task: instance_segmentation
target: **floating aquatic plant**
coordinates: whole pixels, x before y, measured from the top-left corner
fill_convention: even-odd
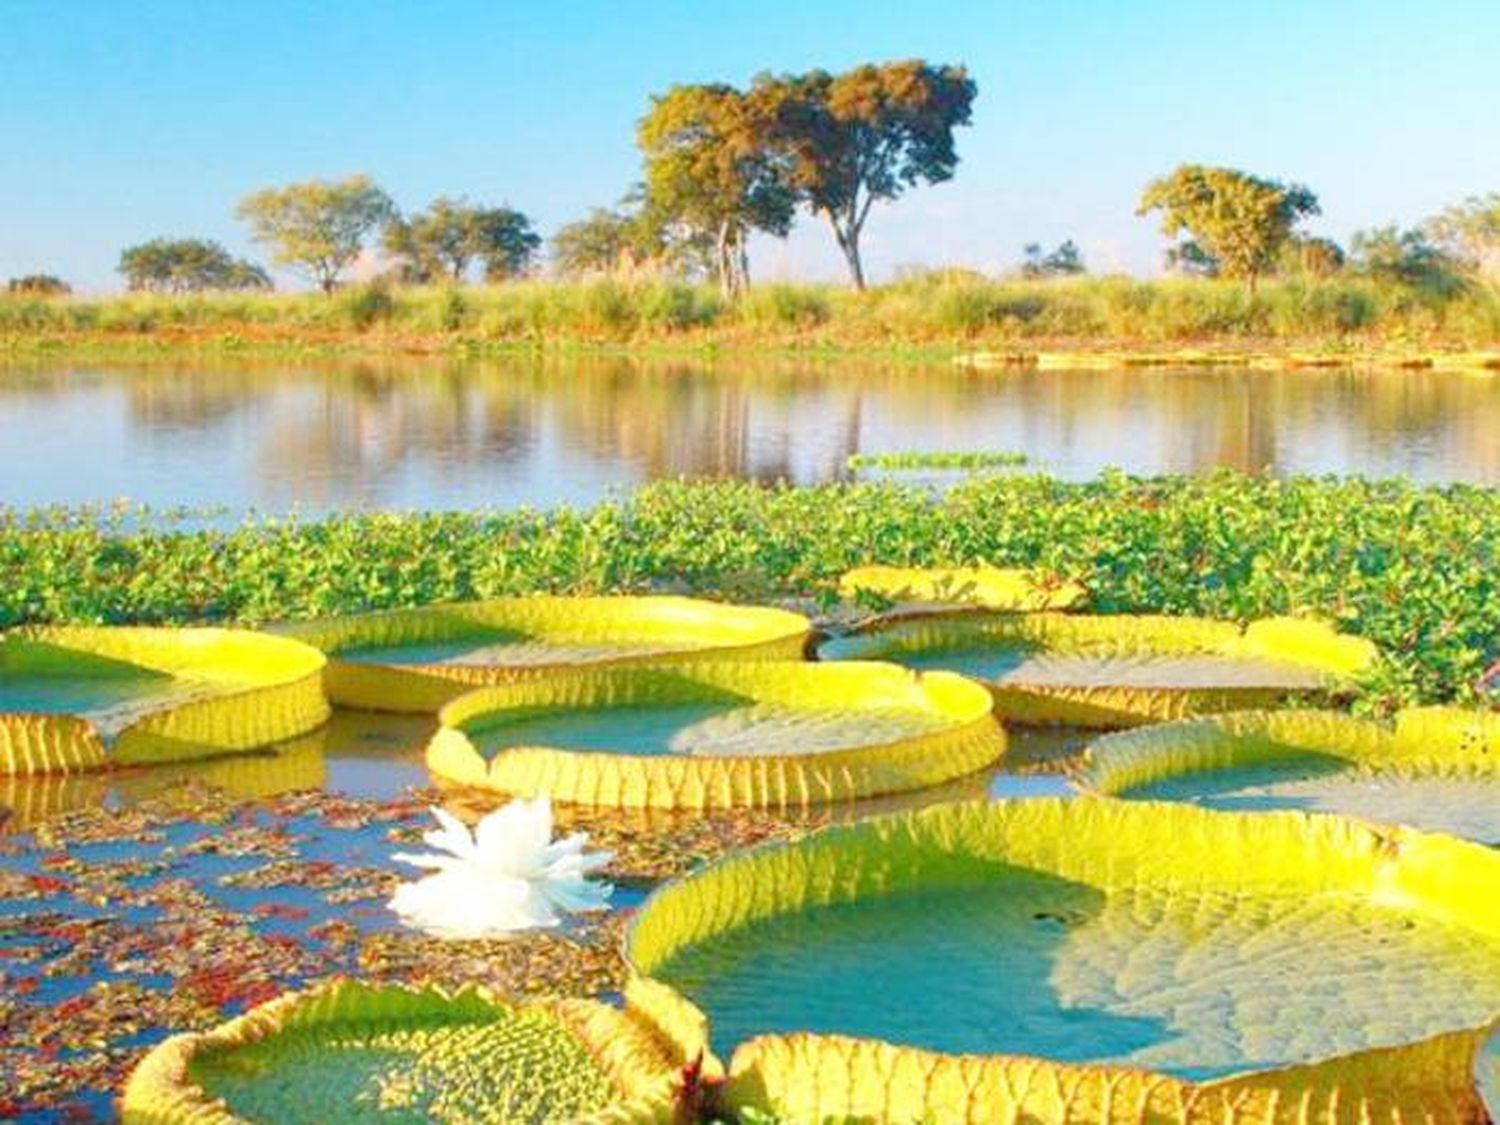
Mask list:
[[[676,808],[782,808],[925,788],[989,766],[1004,754],[1004,733],[991,715],[991,700],[984,687],[948,673],[915,674],[894,665],[867,663],[754,662],[580,671],[474,691],[446,705],[426,754],[430,771],[449,783],[525,796],[548,794],[560,801],[585,805]]]
[[[819,648],[821,659],[884,659],[921,669],[949,669],[986,681],[995,696],[998,713],[1008,721],[1107,728],[1233,709],[1275,705],[1294,697],[1315,698],[1347,687],[1373,666],[1377,654],[1369,641],[1340,633],[1318,621],[1288,618],[1259,619],[1243,629],[1233,623],[1206,619],[1148,616],[960,611],[947,613],[893,614],[875,620],[847,635],[833,638]]]
[[[871,565],[848,570],[840,579],[839,591],[847,599],[871,594],[890,601],[980,606],[988,609],[1018,611],[1060,610],[1075,607],[1088,597],[1083,585],[1037,570],[980,566],[937,568],[917,568]]]
[[[319,651],[290,639],[240,630],[202,629],[56,627],[18,630],[0,639],[0,775],[69,773],[109,766],[192,760],[257,749],[307,733],[325,722],[330,712],[320,684],[325,659]]]
[[[1480,1046],[1500,1007],[1499,853],[1448,837],[1297,813],[1231,814],[1169,804],[1083,799],[955,805],[865,822],[724,860],[657,891],[631,924],[626,953],[639,977],[630,999],[686,1047],[710,1032],[719,1052],[731,1050],[726,1102],[795,1121],[1220,1121],[1476,1120],[1475,1068]]]
[[[588,1125],[671,1122],[681,1096],[681,1060],[672,1056],[666,1043],[629,1015],[590,1000],[564,1000],[511,1006],[476,988],[453,993],[338,981],[322,987],[283,995],[207,1033],[176,1035],[154,1048],[133,1072],[121,1101],[125,1125],[323,1125],[328,1122],[573,1123]]]
[[[1433,707],[1403,710],[1391,724],[1331,711],[1299,710],[1241,712],[1151,726],[1101,737],[1088,750],[1082,781],[1100,794],[1184,800],[1212,807],[1249,810],[1279,807],[1312,808],[1349,813],[1447,831],[1489,843],[1500,842],[1500,713],[1471,709]]]
[[[606,909],[612,886],[588,878],[612,859],[608,852],[584,852],[588,835],[580,832],[552,841],[553,818],[549,799],[516,800],[482,817],[473,830],[442,808],[431,809],[441,827],[423,835],[433,853],[397,853],[396,860],[434,872],[420,880],[400,884],[389,904],[405,923],[435,936],[452,939],[481,938],[558,925],[564,915]]]
[[[387,711],[431,712],[472,687],[513,681],[575,668],[691,660],[760,660],[801,658],[810,636],[810,623],[802,616],[777,609],[736,606],[680,597],[571,597],[535,596],[429,606],[316,621],[289,627],[289,632],[331,654],[326,680],[329,697],[337,704]]]

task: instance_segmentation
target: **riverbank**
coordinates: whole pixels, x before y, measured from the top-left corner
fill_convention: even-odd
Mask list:
[[[835,600],[837,576],[852,566],[872,562],[924,565],[976,562],[1040,567],[1085,585],[1098,612],[1153,612],[1247,619],[1282,613],[1318,613],[1377,643],[1387,658],[1367,689],[1365,707],[1475,699],[1476,683],[1500,652],[1500,490],[1472,486],[1422,487],[1407,482],[1325,478],[1280,479],[1223,472],[1209,476],[1142,479],[1116,474],[1078,484],[1040,475],[977,476],[937,494],[925,487],[887,482],[772,488],[740,482],[658,483],[594,508],[496,513],[374,513],[315,520],[262,519],[219,530],[130,509],[0,511],[0,626],[36,622],[256,622],[530,592],[672,591],[747,601]]]
[[[860,292],[826,284],[764,284],[737,303],[726,303],[712,287],[654,280],[533,281],[455,289],[355,285],[336,293],[157,295],[51,299],[0,295],[0,355],[146,353],[431,354],[550,349],[630,349],[699,353],[720,351],[871,352],[928,359],[981,356],[981,363],[1060,365],[1241,363],[1271,366],[1350,364],[1500,368],[1500,288],[1478,284],[1448,295],[1362,277],[1268,280],[1253,295],[1238,283],[1215,280],[1096,278],[1044,281],[996,281],[952,271],[899,281]]]

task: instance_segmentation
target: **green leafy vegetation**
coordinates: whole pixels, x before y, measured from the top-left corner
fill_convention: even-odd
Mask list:
[[[967,470],[1021,466],[1028,462],[1027,454],[1019,451],[940,451],[930,452],[905,451],[899,452],[851,455],[847,460],[847,467],[853,470],[868,469],[891,470]]]
[[[1115,473],[1081,484],[1035,475],[985,476],[942,491],[886,482],[772,489],[739,482],[661,483],[589,510],[345,515],[317,521],[259,520],[226,529],[193,530],[170,518],[128,511],[11,511],[0,518],[0,622],[266,621],[540,591],[579,593],[670,589],[749,601],[815,596],[832,603],[841,573],[867,563],[946,565],[974,563],[1040,568],[1087,584],[1095,611],[1202,615],[1244,621],[1277,614],[1318,613],[1377,643],[1386,658],[1371,684],[1367,706],[1472,698],[1484,670],[1500,656],[1500,492],[1472,486],[1422,487],[1400,481],[1264,478],[1224,474],[1142,480]]]
[[[236,214],[249,224],[255,241],[271,246],[275,263],[300,268],[324,293],[331,293],[364,248],[367,235],[395,217],[395,207],[389,197],[368,176],[357,174],[336,182],[315,180],[256,191],[239,202]]]

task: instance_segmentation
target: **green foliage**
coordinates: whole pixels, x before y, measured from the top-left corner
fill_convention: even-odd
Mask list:
[[[1453,256],[1465,262],[1470,268],[1492,275],[1500,275],[1500,192],[1493,192],[1485,196],[1473,196],[1461,203],[1452,206],[1428,221],[1427,230],[1432,239]]]
[[[773,120],[771,147],[794,196],[831,225],[857,289],[866,285],[859,240],[870,209],[877,200],[893,200],[917,183],[938,183],[952,178],[958,163],[953,129],[969,123],[977,86],[962,66],[933,66],[920,59],[865,65],[836,76],[820,70],[798,75],[757,77],[748,97],[766,119]]]
[[[843,570],[862,564],[1035,566],[1086,583],[1098,611],[1196,614],[1242,620],[1283,613],[1320,613],[1378,644],[1388,658],[1369,704],[1473,698],[1473,685],[1500,652],[1500,491],[1469,486],[1421,487],[1402,481],[1266,478],[1225,474],[1143,480],[1116,474],[1079,484],[1037,475],[985,475],[942,492],[885,482],[771,489],[741,482],[661,483],[586,511],[345,515],[315,522],[263,520],[224,530],[192,530],[132,511],[55,510],[0,513],[0,622],[258,621],[538,591],[585,592],[651,590],[664,581],[688,591],[748,600],[810,595],[829,599]]]
[[[967,470],[1021,466],[1028,462],[1027,454],[1019,451],[936,451],[932,452],[904,451],[890,453],[854,454],[848,458],[846,464],[849,469],[914,470],[936,469],[951,470]]]
[[[749,286],[746,239],[753,229],[784,237],[791,227],[795,200],[770,145],[774,121],[761,102],[726,85],[678,85],[652,100],[651,109],[638,128],[638,141],[646,160],[646,196],[665,221],[684,224],[714,245],[714,268],[725,296],[741,295]]]
[[[8,279],[6,290],[9,294],[41,297],[64,296],[69,295],[72,291],[70,286],[60,278],[50,274],[30,274]]]
[[[1223,276],[1244,280],[1253,288],[1256,278],[1271,268],[1284,244],[1293,237],[1295,226],[1302,218],[1320,213],[1317,198],[1306,187],[1262,179],[1234,169],[1183,164],[1167,176],[1148,182],[1137,207],[1138,216],[1160,210],[1162,234],[1173,240],[1185,232],[1191,240],[1178,248],[1179,261],[1201,265],[1206,257]]]
[[[1368,276],[1399,282],[1418,289],[1441,294],[1451,294],[1463,288],[1462,264],[1432,242],[1424,231],[1417,229],[1402,229],[1393,224],[1384,227],[1356,232],[1351,239],[1352,265],[1355,270]]]
[[[497,282],[522,275],[532,266],[542,242],[525,214],[508,207],[485,208],[440,196],[424,211],[406,218],[393,218],[386,227],[382,239],[383,248],[398,260],[401,278],[407,282],[425,283],[446,278],[454,283],[463,282],[472,263],[481,261],[487,281]]]
[[[210,240],[159,238],[126,248],[121,253],[118,270],[126,279],[127,287],[133,291],[184,293],[212,290],[267,290],[273,287],[271,279],[263,268],[247,260],[234,258],[221,244]]]
[[[358,331],[365,331],[382,322],[391,320],[395,307],[395,302],[386,286],[378,282],[353,287],[341,294],[339,301],[341,311],[348,324]]]
[[[1060,244],[1051,253],[1045,253],[1040,243],[1028,243],[1023,250],[1024,257],[1020,272],[1024,278],[1041,278],[1079,275],[1087,272],[1080,250],[1070,238]]]
[[[336,182],[314,180],[258,191],[242,200],[235,213],[250,225],[254,240],[272,246],[275,262],[303,269],[325,293],[332,293],[346,269],[360,254],[367,235],[393,218],[396,209],[388,196],[367,176],[358,173]]]

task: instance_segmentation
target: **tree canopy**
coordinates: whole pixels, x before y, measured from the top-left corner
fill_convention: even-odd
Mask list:
[[[784,237],[792,225],[795,201],[771,144],[773,122],[757,101],[726,85],[680,85],[653,99],[651,109],[638,127],[638,142],[645,156],[645,194],[651,208],[667,223],[679,223],[712,239],[714,270],[726,295],[734,296],[749,286],[746,239],[752,229]]]
[[[7,292],[18,295],[41,296],[65,296],[71,293],[71,287],[59,277],[48,274],[30,274],[8,279]]]
[[[1278,255],[1304,217],[1320,213],[1317,198],[1307,187],[1267,180],[1233,169],[1184,163],[1169,175],[1151,181],[1143,191],[1136,214],[1162,213],[1161,232],[1171,240],[1187,234],[1168,255],[1169,262],[1188,263],[1202,271],[1245,280],[1252,290],[1258,277],[1273,267]]]
[[[220,244],[211,240],[159,238],[123,249],[118,267],[130,290],[177,293],[216,290],[271,289],[271,278],[263,268],[247,260],[235,258]]]
[[[1462,203],[1451,206],[1427,222],[1427,232],[1433,241],[1454,257],[1461,259],[1472,268],[1485,273],[1500,275],[1500,191],[1483,196],[1471,196]]]
[[[486,280],[498,281],[524,274],[534,261],[541,242],[527,216],[507,206],[488,208],[472,205],[463,200],[439,197],[424,211],[406,218],[395,217],[385,226],[383,248],[398,259],[404,280],[426,282],[441,278],[461,283],[474,261],[482,264]]]
[[[1438,292],[1449,292],[1462,286],[1461,263],[1431,241],[1424,229],[1404,229],[1393,223],[1385,226],[1356,232],[1351,239],[1351,263],[1357,271],[1371,277],[1398,282]]]
[[[937,183],[952,178],[958,163],[953,129],[969,123],[977,86],[962,66],[933,66],[919,59],[863,65],[836,76],[820,70],[796,76],[760,76],[749,95],[773,122],[772,143],[784,165],[784,175],[796,198],[829,223],[857,288],[866,282],[859,240],[872,206],[877,200],[893,200],[916,183]]]
[[[303,270],[325,293],[332,293],[348,266],[357,259],[369,234],[392,219],[396,212],[390,198],[366,175],[356,174],[339,181],[310,180],[280,188],[267,188],[249,195],[239,204],[236,215],[250,224],[253,239],[271,247],[275,262]]]
[[[1022,276],[1029,278],[1046,278],[1078,275],[1087,272],[1081,253],[1075,242],[1070,239],[1060,244],[1050,253],[1046,253],[1040,243],[1027,243],[1023,249]]]

